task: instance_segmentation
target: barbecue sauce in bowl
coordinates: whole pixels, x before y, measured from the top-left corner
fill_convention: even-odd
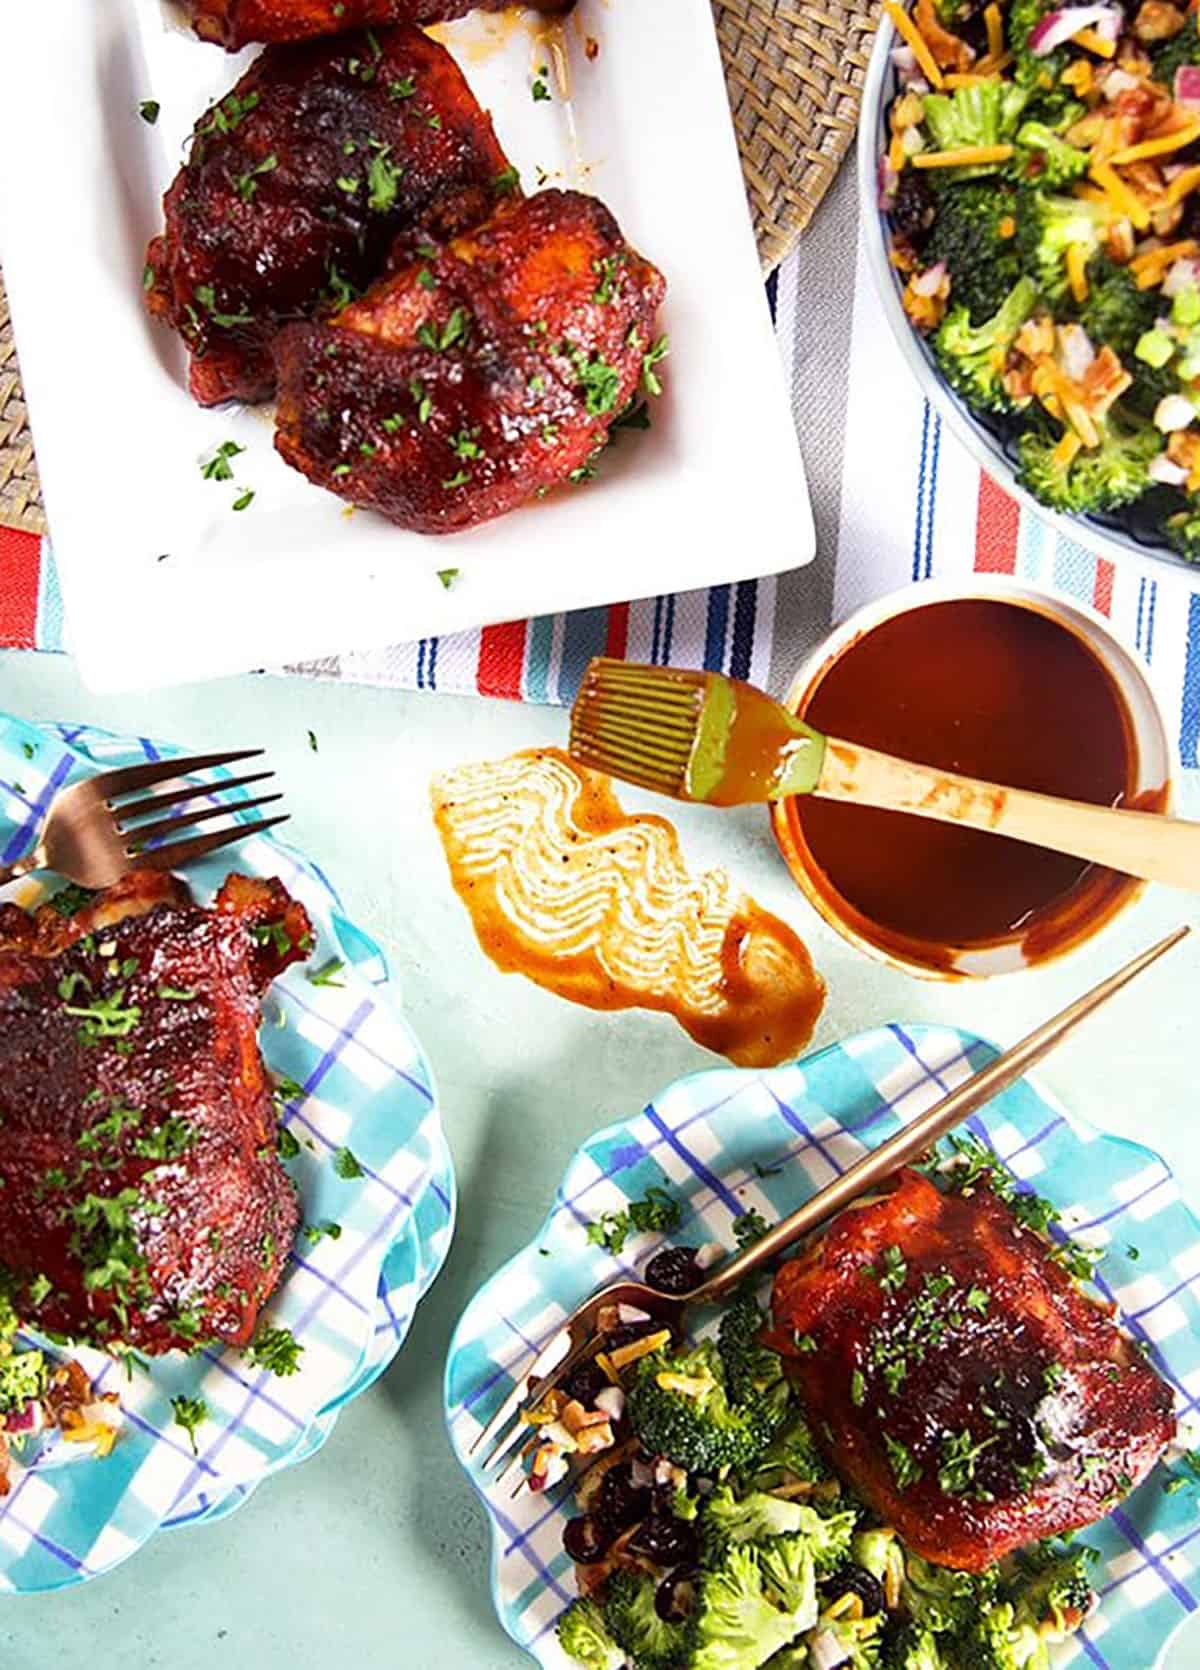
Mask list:
[[[801,693],[797,711],[819,731],[937,767],[1008,785],[1099,804],[1164,810],[1168,785],[1138,794],[1137,744],[1128,704],[1112,673],[1087,641],[1046,608],[984,595],[914,605],[862,633],[823,666]],[[1020,946],[1014,967],[1052,956],[1090,934],[1133,897],[1141,886],[1129,877],[1018,841],[913,816],[806,796],[783,801],[773,811],[777,836],[791,868],[823,915],[844,933],[921,972],[984,972],[963,964],[963,954],[1003,945]]]

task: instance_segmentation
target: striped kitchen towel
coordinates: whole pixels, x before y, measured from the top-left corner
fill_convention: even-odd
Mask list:
[[[558,703],[570,702],[588,658],[600,652],[661,663],[720,669],[782,691],[802,658],[832,624],[871,598],[913,582],[980,571],[1014,573],[1095,606],[1143,657],[1175,723],[1183,765],[1200,767],[1200,594],[1185,573],[1131,563],[1117,566],[1047,528],[1003,493],[976,465],[924,400],[891,337],[860,248],[854,268],[849,181],[826,208],[834,233],[823,240],[820,219],[767,288],[813,489],[820,553],[813,566],[789,574],[512,623],[370,651],[349,652],[287,671],[374,684]],[[37,649],[62,648],[62,613],[47,540],[0,530],[0,644]],[[841,299],[852,290],[853,310]]]

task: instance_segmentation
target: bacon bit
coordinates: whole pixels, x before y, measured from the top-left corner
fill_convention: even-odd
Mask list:
[[[1090,168],[1091,178],[1103,191],[1119,212],[1127,216],[1135,228],[1143,231],[1148,228],[1150,219],[1148,207],[1126,183],[1120,179],[1109,163],[1097,161]]]
[[[1081,380],[1080,386],[1089,413],[1096,417],[1104,417],[1116,400],[1129,388],[1133,379],[1111,347],[1106,345],[1099,349]]]
[[[1105,251],[1116,264],[1126,264],[1132,256],[1135,246],[1135,235],[1130,221],[1125,217],[1121,217],[1110,224],[1105,240]]]
[[[1126,148],[1115,153],[1108,159],[1111,164],[1121,166],[1166,154],[1185,147],[1200,137],[1200,122],[1191,119],[1185,126]]]
[[[1177,259],[1193,257],[1200,253],[1200,244],[1194,239],[1186,239],[1145,252],[1128,263],[1139,291],[1156,287],[1162,283],[1167,270]]]
[[[1014,153],[1015,147],[1010,143],[988,146],[962,147],[948,151],[920,153],[911,159],[914,167],[926,169],[997,163],[1009,160]]]
[[[1072,38],[1072,43],[1106,59],[1113,59],[1116,53],[1116,42],[1100,35],[1092,28],[1082,28]]]
[[[992,58],[1002,57],[1005,47],[1003,21],[1000,9],[994,0],[989,0],[983,12],[988,46],[988,55]]]
[[[1167,184],[1164,194],[1164,201],[1171,206],[1178,204],[1200,185],[1200,165],[1193,165],[1185,168]]]
[[[669,1329],[664,1329],[633,1341],[607,1354],[613,1370],[618,1371],[663,1347],[671,1341],[671,1333]]]
[[[1185,17],[1175,6],[1168,4],[1163,0],[1144,0],[1137,13],[1133,25],[1133,31],[1139,40],[1154,43],[1173,38],[1185,27]]]
[[[917,264],[917,257],[911,246],[902,241],[893,241],[889,256],[890,263],[899,272],[906,274],[913,272]]]
[[[1054,322],[1049,314],[1040,314],[1026,321],[1016,335],[1013,346],[1018,353],[1032,360],[1044,356],[1052,355],[1055,343]]]
[[[1080,304],[1086,302],[1089,291],[1086,269],[1088,260],[1088,251],[1081,245],[1076,243],[1068,246],[1066,253],[1066,267],[1069,286],[1074,300]]]
[[[932,50],[915,23],[895,0],[883,0],[884,9],[898,32],[911,48],[921,68],[933,86],[940,89],[944,84],[942,72]]]
[[[1193,429],[1174,431],[1168,438],[1166,452],[1168,459],[1188,471],[1187,490],[1193,492],[1200,488],[1200,433]]]
[[[1078,435],[1073,430],[1066,430],[1054,448],[1052,455],[1052,462],[1055,469],[1061,471],[1066,470],[1079,452],[1082,444]]]
[[[972,68],[975,55],[972,49],[957,35],[944,29],[937,15],[934,0],[917,0],[913,13],[915,24],[940,68],[965,72]]]
[[[599,1424],[590,1425],[580,1430],[576,1436],[577,1451],[581,1455],[595,1454],[611,1448],[615,1439],[610,1423],[605,1421]]]

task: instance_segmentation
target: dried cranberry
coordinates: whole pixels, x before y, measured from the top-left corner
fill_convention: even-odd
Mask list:
[[[611,1544],[612,1538],[608,1531],[593,1515],[573,1517],[564,1526],[562,1537],[564,1549],[573,1561],[580,1564],[593,1563],[603,1558]]]
[[[691,1615],[696,1606],[698,1573],[695,1569],[679,1568],[660,1583],[655,1594],[655,1608],[659,1617],[669,1622],[683,1621]]]
[[[823,1604],[827,1607],[846,1593],[852,1593],[858,1596],[862,1604],[864,1618],[874,1616],[884,1610],[885,1598],[882,1585],[876,1577],[858,1565],[847,1563],[839,1568],[821,1584]]]
[[[891,211],[893,229],[903,236],[915,250],[923,245],[936,216],[936,201],[932,187],[920,174],[910,168],[901,174]]]
[[[631,1464],[623,1463],[609,1469],[601,1484],[592,1509],[594,1516],[600,1520],[603,1526],[615,1533],[643,1518],[649,1510],[651,1495],[649,1488],[635,1486],[633,1482]]]
[[[565,1390],[568,1397],[577,1401],[587,1409],[596,1408],[596,1398],[610,1383],[604,1372],[594,1360],[589,1360],[580,1364],[572,1371],[565,1384]]]
[[[670,1515],[652,1515],[641,1524],[628,1545],[632,1551],[646,1556],[664,1567],[694,1563],[699,1557],[698,1538],[693,1524]]]
[[[695,1249],[683,1247],[663,1249],[650,1259],[645,1268],[644,1275],[647,1284],[665,1294],[677,1295],[687,1293],[700,1285],[704,1275],[698,1264]]]

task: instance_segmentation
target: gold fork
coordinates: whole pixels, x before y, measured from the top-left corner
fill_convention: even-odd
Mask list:
[[[10,866],[0,866],[0,884],[37,870],[51,870],[86,888],[105,888],[136,868],[167,870],[183,867],[211,852],[286,821],[287,814],[229,826],[191,838],[162,844],[166,837],[208,821],[282,799],[278,793],[186,811],[170,817],[158,816],[166,809],[269,779],[274,773],[266,771],[230,779],[175,783],[195,773],[261,756],[263,750],[253,749],[159,761],[103,772],[62,789],[54,796],[33,850]],[[168,792],[130,800],[126,797],[165,784]]]
[[[1023,1075],[1111,997],[1183,939],[1191,930],[1185,925],[1147,949],[1003,1053],[816,1194],[750,1246],[727,1259],[702,1285],[679,1297],[665,1295],[641,1282],[611,1283],[580,1304],[532,1364],[470,1446],[470,1455],[494,1439],[494,1447],[480,1465],[486,1473],[508,1460],[498,1483],[520,1466],[525,1441],[533,1432],[528,1417],[594,1348],[598,1312],[604,1307],[623,1305],[639,1308],[677,1337],[687,1309],[715,1301],[840,1210],[890,1177],[898,1168],[919,1158],[941,1137]],[[518,1494],[525,1482],[523,1475],[513,1493]]]

